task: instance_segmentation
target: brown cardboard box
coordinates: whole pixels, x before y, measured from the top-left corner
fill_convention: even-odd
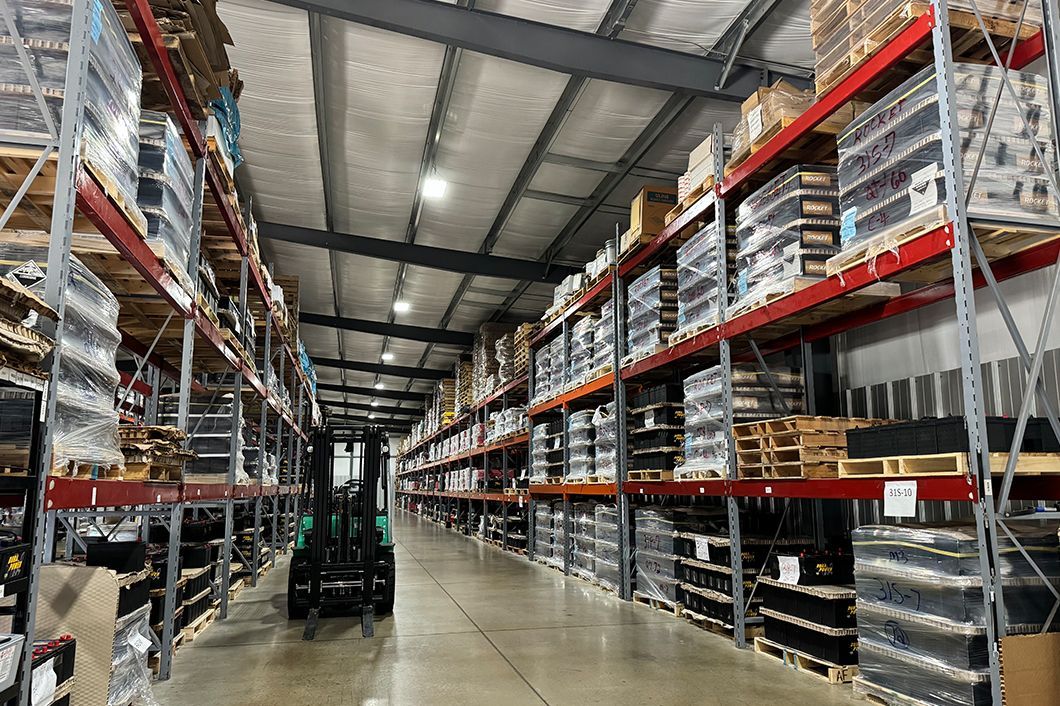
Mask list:
[[[638,235],[656,234],[664,228],[664,216],[677,204],[677,188],[672,186],[649,185],[643,188],[631,203],[630,230]]]
[[[1003,696],[1006,706],[1038,706],[1042,704],[1054,703],[1060,691],[1060,633],[1008,636],[1001,639],[1001,651]]]
[[[762,103],[767,97],[771,93],[778,90],[788,94],[799,94],[804,92],[784,79],[779,79],[775,83],[768,87],[760,87],[748,98],[741,104],[741,112],[744,117]]]

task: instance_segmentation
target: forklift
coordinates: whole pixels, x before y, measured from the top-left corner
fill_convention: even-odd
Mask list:
[[[388,480],[389,450],[386,432],[381,427],[369,426],[354,430],[352,440],[362,445],[360,476],[334,488],[334,429],[327,424],[314,430],[310,450],[309,468],[302,490],[304,512],[299,519],[296,543],[290,567],[287,598],[289,619],[306,619],[303,640],[314,640],[320,614],[360,613],[363,637],[374,636],[374,615],[392,612],[395,593],[395,559],[390,534],[387,484]],[[383,509],[377,508],[380,485],[382,486]]]

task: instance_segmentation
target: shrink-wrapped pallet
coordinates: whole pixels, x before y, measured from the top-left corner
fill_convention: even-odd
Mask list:
[[[592,370],[597,370],[613,364],[614,346],[614,301],[610,299],[602,305],[600,317],[595,320],[593,327],[593,355]]]
[[[591,315],[580,318],[571,328],[570,345],[570,358],[567,370],[571,381],[583,381],[593,368],[594,358],[594,336],[597,317]]]
[[[683,244],[677,251],[677,280],[678,288],[677,331],[671,335],[675,338],[685,335],[694,330],[715,324],[719,319],[719,298],[728,281],[727,268],[722,258],[721,235],[716,222],[711,222]]]
[[[89,3],[90,30],[82,141],[85,158],[101,178],[110,182],[106,188],[116,190],[127,204],[136,204],[138,139],[142,69],[112,3]],[[19,33],[56,129],[60,127],[69,51],[73,3],[54,0],[16,0],[7,4],[13,22]],[[13,143],[31,136],[48,135],[48,128],[17,52],[6,23],[0,22],[0,134]]]
[[[618,444],[617,439],[617,422],[615,418],[615,406],[614,401],[596,408],[592,419],[594,428],[594,461],[595,473],[604,482],[612,482],[616,481]]]
[[[838,136],[842,256],[828,266],[832,269],[862,256],[870,258],[896,248],[902,239],[948,221],[945,205],[947,197],[935,70],[931,66],[917,73],[870,108]],[[1050,113],[1046,79],[1031,73],[1011,71],[1009,77],[1022,100],[1018,104],[1003,87],[999,68],[955,63],[953,71],[958,122],[955,140],[961,155],[965,190],[970,189],[968,211],[970,218],[1047,225],[1060,224],[1056,199],[1045,172],[1056,169],[1055,133]],[[1000,90],[1000,102],[989,136],[985,133],[990,111]],[[970,183],[981,150],[984,155],[974,184]]]
[[[148,239],[160,242],[163,246],[163,256],[170,269],[174,271],[186,289],[192,290],[188,267],[194,220],[192,212],[194,185],[194,171],[180,134],[167,114],[144,110],[139,119],[139,174],[137,203],[147,219]]]
[[[571,414],[568,420],[568,429],[567,442],[569,458],[568,472],[567,477],[583,480],[588,476],[595,474],[595,439],[594,410],[587,410]]]
[[[108,467],[122,467],[124,462],[118,439],[118,415],[115,409],[115,394],[120,380],[116,365],[116,351],[121,339],[117,327],[119,307],[116,299],[99,278],[85,267],[77,257],[72,256],[66,286],[65,321],[60,349],[61,363],[56,389],[57,398],[56,419],[53,431],[53,467],[57,473],[75,472],[77,465]],[[50,272],[47,247],[0,242],[0,275],[16,280],[43,300]],[[26,420],[32,416],[32,402],[26,402]],[[41,323],[34,316],[35,328]]]
[[[736,221],[738,242],[735,292],[732,311],[738,312],[762,303],[771,297],[792,291],[801,277],[816,278],[825,276],[825,262],[839,250],[839,192],[835,167],[799,165],[783,172],[742,202],[738,208]]]
[[[650,270],[630,284],[628,290],[627,325],[627,355],[634,358],[652,353],[656,348],[667,344],[669,334],[675,330],[677,318],[677,270],[659,265]]]

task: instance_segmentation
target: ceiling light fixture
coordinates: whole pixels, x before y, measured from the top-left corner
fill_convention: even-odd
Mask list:
[[[423,187],[423,197],[429,199],[439,199],[444,197],[447,187],[447,182],[434,175],[425,179]]]
[[[375,390],[383,390],[385,385],[381,382],[379,382],[374,385]]]
[[[405,301],[398,301],[394,303],[394,311],[397,313],[405,313],[409,311],[411,307],[410,303]]]
[[[383,361],[389,361],[393,360],[394,356],[393,353],[388,352],[384,352],[381,357]]]
[[[374,400],[372,400],[370,404],[371,407],[376,407],[379,405],[378,401]]]

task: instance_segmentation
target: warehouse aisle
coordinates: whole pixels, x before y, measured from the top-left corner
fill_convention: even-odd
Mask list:
[[[322,619],[315,643],[301,642],[303,622],[288,622],[285,616],[286,560],[254,589],[246,589],[232,605],[228,621],[216,623],[176,655],[173,679],[154,688],[162,706],[331,705],[363,704],[428,705],[616,704],[643,705],[802,703],[845,704],[856,700],[848,686],[833,687],[748,651],[736,651],[729,641],[646,607],[623,602],[579,580],[454,533],[400,510],[396,518],[398,587],[394,614],[378,620],[375,639],[361,639],[358,618]]]

